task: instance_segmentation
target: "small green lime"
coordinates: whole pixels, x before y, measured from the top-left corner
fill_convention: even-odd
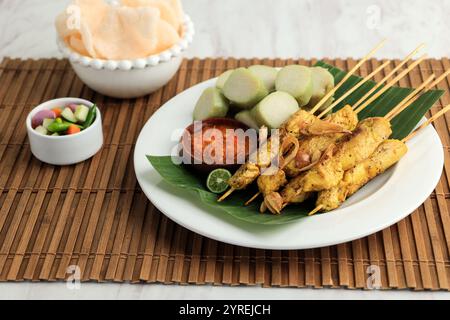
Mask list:
[[[228,170],[224,169],[214,169],[208,176],[206,184],[207,184],[207,187],[211,192],[219,194],[225,191],[228,187],[227,181],[231,178],[231,174]]]

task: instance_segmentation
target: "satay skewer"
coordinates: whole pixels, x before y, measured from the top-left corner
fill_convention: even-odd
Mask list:
[[[293,178],[293,173],[289,173],[289,167],[297,160],[292,159],[291,161],[284,161],[276,171],[270,175],[267,176],[271,177],[272,176],[275,180],[260,181],[264,176],[257,177],[257,181],[259,189],[255,195],[244,204],[248,205],[252,202],[261,194],[266,194],[270,190],[275,191],[285,183],[285,178],[281,177],[287,175]],[[354,130],[358,123],[358,118],[350,106],[346,106],[330,116],[327,121],[331,123],[338,123],[350,132]],[[299,149],[295,157],[297,157],[300,151],[302,145],[306,146],[310,144],[314,144],[316,140],[321,144],[321,139],[326,137],[323,134],[318,136],[310,137],[304,140],[299,141]],[[316,160],[311,159],[311,164],[303,166],[302,171],[307,170]],[[261,186],[266,185],[269,183],[273,186],[268,189]],[[333,138],[329,135],[325,135],[332,140],[330,144],[334,142]],[[342,136],[346,134],[340,133],[336,135]],[[280,171],[284,171],[283,175]]]
[[[346,189],[337,202],[332,202],[334,206],[330,207],[325,207],[323,204],[319,205],[308,214],[308,216],[311,216],[325,208],[329,211],[330,209],[334,208],[345,201],[348,196],[353,194],[357,191],[368,182],[386,170],[401,159],[402,156],[406,153],[407,149],[405,146],[401,148],[401,153],[397,154],[397,158],[393,161],[389,163],[389,161],[383,165],[384,167],[376,171],[367,177],[361,177],[363,181],[355,182],[355,178],[351,178],[350,181],[352,181],[351,186],[343,184]],[[450,105],[447,106],[431,117],[417,129],[411,133],[406,137],[400,141],[398,140],[393,140],[387,141],[392,144],[395,143],[400,147],[405,143],[413,138],[418,133],[432,123],[450,111]],[[386,152],[386,149],[381,149],[377,151],[379,156],[381,152]],[[335,191],[338,192],[337,188]],[[375,159],[377,156],[375,154]]]
[[[289,135],[283,139],[281,143],[279,148],[281,164],[287,163],[293,159],[294,159],[299,147],[299,142],[296,138],[291,135]],[[222,201],[230,195],[237,189],[232,187],[220,197],[217,201],[220,202]],[[256,150],[256,158],[259,158],[260,154],[259,153],[260,150]],[[267,142],[261,148],[268,148]],[[261,167],[257,169],[261,172]],[[270,153],[273,151],[271,149]],[[269,146],[272,148],[272,145]]]
[[[424,88],[428,88],[435,85],[439,82],[437,81],[430,85],[430,82],[435,78],[433,73],[429,78],[424,81],[419,87],[414,90],[393,109],[384,117],[390,121],[390,120],[399,114],[408,107],[419,98],[418,93],[422,91]],[[372,102],[376,100],[379,96],[385,92],[390,88],[397,82],[406,75],[422,61],[425,57],[425,55],[420,59],[416,61],[386,85],[382,90],[371,98],[369,102],[360,107],[358,112],[360,112],[365,108]],[[251,204],[261,193],[261,191],[259,191],[248,200],[245,205]],[[436,80],[442,81],[441,80],[446,77],[443,75]],[[408,56],[405,61],[409,60]],[[282,166],[281,169],[285,169]]]
[[[272,210],[270,211],[274,212],[279,213],[288,205],[289,205],[289,201],[285,202],[282,203],[281,206],[277,207],[272,206],[271,205],[270,202],[270,198],[269,201],[265,201],[268,208],[270,205]],[[297,196],[303,193],[304,189],[303,186],[299,188],[297,189],[299,190],[295,190],[295,193]],[[413,104],[412,101],[410,101],[406,103],[406,107],[405,108],[410,106]],[[387,119],[386,115],[384,118],[384,119],[389,121],[390,122],[392,120]],[[273,199],[274,197],[274,195],[278,193],[274,193],[272,196]],[[319,191],[323,189],[317,189],[319,190],[313,190],[315,191]],[[320,211],[321,209],[321,208],[317,210]],[[395,114],[398,115],[399,113]]]

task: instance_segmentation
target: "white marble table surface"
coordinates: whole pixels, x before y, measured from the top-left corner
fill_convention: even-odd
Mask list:
[[[242,0],[183,0],[185,10],[195,22],[197,32],[194,43],[187,54],[188,57],[283,57],[321,58],[326,57],[362,57],[379,39],[388,38],[389,42],[376,56],[382,58],[401,58],[421,42],[427,43],[427,51],[430,57],[450,57],[450,0]],[[255,287],[173,286],[155,285],[103,284],[83,284],[79,290],[69,290],[64,283],[26,283],[0,283],[0,299],[77,299],[81,298],[94,299],[218,299],[331,299],[335,298],[350,299],[362,298],[377,299],[450,299],[450,293],[436,292],[384,291],[358,291],[327,289],[266,289]],[[54,18],[71,0],[0,0],[0,60],[5,56],[35,58],[60,56],[55,44]]]

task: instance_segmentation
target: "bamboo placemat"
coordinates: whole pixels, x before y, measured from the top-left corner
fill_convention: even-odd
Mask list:
[[[5,58],[0,67],[0,281],[42,280],[47,281],[63,280],[68,277],[67,266],[79,265],[83,281],[100,281],[199,284],[254,285],[290,287],[332,287],[363,288],[367,287],[367,269],[371,264],[380,267],[382,289],[400,288],[450,290],[450,218],[449,209],[450,187],[449,128],[450,114],[434,123],[445,146],[445,170],[433,194],[413,214],[397,224],[381,232],[353,242],[319,249],[294,251],[256,250],[220,243],[193,233],[170,221],[149,203],[137,184],[133,167],[133,147],[140,129],[153,112],[174,95],[199,82],[220,74],[225,69],[257,63],[278,66],[297,62],[310,65],[316,61],[273,60],[197,59],[184,61],[178,74],[167,86],[150,96],[135,100],[115,100],[98,95],[83,85],[65,60],[13,60]],[[31,156],[24,123],[27,113],[35,106],[45,100],[66,96],[82,97],[98,103],[104,116],[105,146],[93,159],[74,166],[58,167],[42,164]],[[439,75],[450,66],[450,60],[428,60],[399,83],[404,86],[417,87],[432,71]],[[355,60],[326,60],[342,69],[351,69]],[[381,63],[376,60],[372,60],[361,69],[361,75],[367,75]],[[435,113],[444,105],[450,103],[450,97],[447,93],[430,112]],[[440,88],[449,90],[450,78],[440,84]]]

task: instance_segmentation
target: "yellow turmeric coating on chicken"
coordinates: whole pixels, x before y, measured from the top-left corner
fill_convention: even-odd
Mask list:
[[[326,121],[320,120],[315,116],[303,110],[301,110],[294,114],[280,129],[281,144],[283,144],[283,140],[287,140],[294,137],[298,138],[304,134],[325,134],[335,132],[349,132],[349,130],[340,126],[348,120],[348,127],[352,127],[352,122],[356,117],[352,115],[354,113],[350,106],[348,106],[327,118]],[[267,143],[267,147],[262,146],[263,150],[256,154],[250,155],[250,160],[239,169],[228,182],[229,186],[237,190],[242,190],[255,181],[261,173],[262,170],[270,166],[273,156],[270,145],[270,138]],[[339,124],[331,123],[334,121]]]
[[[346,171],[342,180],[339,185],[330,189],[319,192],[317,202],[317,206],[321,206],[321,211],[330,211],[337,208],[349,197],[355,193],[372,179],[384,172],[398,162],[407,152],[407,146],[402,141],[396,140],[387,140],[382,142],[372,155],[365,160],[359,163],[351,169]]]
[[[289,199],[289,203],[301,203],[303,202],[310,197],[311,193],[301,191],[303,192],[298,193],[298,191],[301,186],[302,180],[305,174],[306,173],[303,173],[295,178],[290,180],[287,185],[286,188],[283,188],[280,193],[285,202],[288,198]]]
[[[338,143],[346,135],[342,133],[332,133],[330,134],[310,136],[301,141],[298,152],[295,159],[289,162],[284,169],[286,173],[289,177],[297,177],[301,172],[306,170],[309,166],[313,165],[319,161],[325,151],[330,145]],[[351,106],[347,105],[335,113],[329,116],[326,120],[331,123],[337,124],[350,131],[353,131],[356,127],[358,123],[358,117]]]
[[[276,191],[282,186],[286,184],[287,182],[286,176],[283,170],[279,169],[275,169],[275,173],[269,173],[263,174],[258,178],[257,183],[259,189],[263,195],[265,195],[271,192]]]
[[[240,167],[236,172],[228,181],[229,186],[237,190],[242,190],[254,181],[260,174],[260,170],[259,166],[251,162],[247,162]]]
[[[339,147],[335,157],[336,161],[340,163],[345,171],[350,169],[360,162],[368,158],[382,142],[389,138],[392,133],[391,125],[388,119],[380,117],[375,117],[373,118],[368,118],[360,122],[356,130],[339,144]]]
[[[341,126],[345,129],[351,131],[352,131],[357,127],[358,123],[358,117],[356,113],[350,105],[349,105],[344,106],[344,107],[328,116],[325,120],[331,123],[336,124]]]
[[[299,141],[293,136],[289,134],[284,137],[282,141],[278,143],[277,140],[272,141],[273,136],[250,156],[248,161],[240,167],[230,179],[229,178],[228,185],[237,190],[242,190],[255,181],[260,175],[262,173],[269,169],[278,168],[282,162],[290,162],[298,151]]]
[[[282,136],[287,134],[291,134],[297,138],[304,136],[313,135],[319,135],[331,133],[341,133],[349,131],[340,125],[326,120],[322,120],[307,111],[301,109],[294,114],[281,126],[280,131],[280,135]]]
[[[303,191],[309,192],[312,191],[319,191],[330,188],[337,185],[342,179],[344,172],[350,169],[360,162],[369,157],[382,142],[388,138],[392,133],[390,122],[383,118],[369,118],[360,122],[353,134],[347,137],[332,151],[327,155],[315,166],[305,174],[303,181]]]
[[[285,187],[281,193],[286,195],[283,206],[291,202],[294,197],[299,195],[303,192],[312,192],[325,190],[337,186],[343,178],[345,171],[352,168],[362,161],[366,159],[376,150],[378,146],[390,136],[392,132],[389,121],[383,118],[369,118],[360,122],[355,131],[344,139],[336,146],[330,146],[317,164],[304,174],[292,179]],[[278,213],[283,209],[273,204],[268,204],[267,200],[266,205],[273,212]]]
[[[295,159],[289,162],[283,169],[287,176],[292,177],[296,177],[304,171],[303,169],[309,166],[313,163],[317,163],[329,147],[344,137],[346,135],[342,133],[334,133],[315,136],[309,136],[300,141],[299,151],[298,152]],[[351,106],[348,105],[329,116],[326,120],[331,123],[337,124],[341,126],[345,129],[351,131],[355,129],[358,123],[358,119],[357,115],[353,110]],[[282,198],[289,198],[291,203],[299,203],[304,202],[312,194],[304,191],[297,195],[293,188],[286,188],[284,193],[280,194]],[[270,182],[271,189],[268,191],[273,192],[277,191],[287,183],[281,180],[275,180]],[[265,197],[269,192],[260,188],[260,190]],[[272,198],[278,200],[279,197]],[[291,183],[296,184],[295,180]]]

